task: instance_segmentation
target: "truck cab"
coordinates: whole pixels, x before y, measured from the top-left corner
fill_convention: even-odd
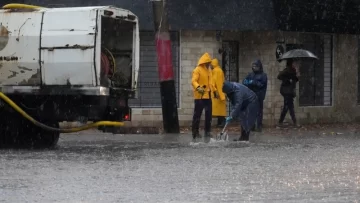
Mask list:
[[[128,99],[135,98],[138,78],[140,53],[138,17],[128,10],[109,6],[92,7],[44,8],[13,8],[0,10],[0,91],[6,95],[28,114],[39,121],[51,126],[58,127],[60,122],[66,121],[70,122],[79,121],[83,122],[104,120],[111,121],[131,121],[131,109],[128,105]],[[2,116],[1,120],[0,145],[17,144],[28,146],[48,147],[55,146],[59,137],[59,133],[43,130],[28,121],[16,112],[6,103],[1,100],[0,109]]]

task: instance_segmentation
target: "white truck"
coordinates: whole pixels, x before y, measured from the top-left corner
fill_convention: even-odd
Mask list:
[[[5,7],[0,10],[0,90],[28,114],[37,120],[49,126],[59,127],[59,122],[66,121],[127,121],[131,119],[131,110],[128,105],[128,99],[135,97],[138,76],[140,51],[138,17],[128,10],[109,6],[57,8],[52,8],[12,6]],[[17,112],[7,103],[1,100],[0,107],[1,116],[0,127],[0,147],[10,146],[47,148],[55,146],[58,141],[60,132],[47,130],[34,125]]]

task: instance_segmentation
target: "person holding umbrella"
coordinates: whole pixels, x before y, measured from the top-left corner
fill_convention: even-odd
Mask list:
[[[305,58],[312,59],[318,59],[314,54],[309,51],[302,49],[293,49],[283,54],[279,59],[279,61],[286,60],[286,68],[278,74],[278,79],[282,81],[280,89],[280,92],[284,99],[284,104],[280,116],[278,123],[278,127],[283,127],[283,122],[288,111],[289,111],[293,122],[294,127],[300,127],[297,122],[295,114],[294,103],[294,99],[296,96],[296,84],[299,80],[301,63],[301,60]]]
[[[278,124],[279,128],[283,126],[283,122],[288,111],[290,112],[290,115],[293,122],[294,127],[299,127],[299,126],[296,119],[294,105],[294,99],[296,96],[296,84],[299,80],[299,71],[300,61],[298,60],[288,59],[287,61],[286,68],[278,74],[277,78],[282,81],[280,89],[280,93],[283,97],[284,99],[284,103],[280,116]]]

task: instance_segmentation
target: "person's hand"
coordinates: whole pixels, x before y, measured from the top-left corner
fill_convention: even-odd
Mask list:
[[[226,101],[226,98],[224,94],[222,97],[219,95],[220,100],[222,101]]]
[[[216,90],[214,93],[214,96],[217,100],[219,98],[219,94]]]
[[[205,90],[205,89],[199,86],[199,87],[196,88],[196,89],[200,94],[204,94]]]
[[[226,123],[230,123],[233,119],[230,115],[229,117],[226,117]]]

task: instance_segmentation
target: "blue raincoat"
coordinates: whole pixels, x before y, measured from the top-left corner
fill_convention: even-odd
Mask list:
[[[256,71],[249,73],[243,81],[244,86],[245,85],[253,91],[255,92],[258,97],[259,100],[262,101],[265,99],[267,88],[267,74],[263,72],[263,68],[262,64],[260,60],[255,60],[253,64],[259,67],[259,70],[255,72]],[[252,80],[253,81],[251,84],[247,84],[247,83]]]
[[[244,86],[245,85],[253,91],[254,91],[257,96],[259,100],[259,113],[257,119],[257,127],[260,128],[262,127],[263,113],[263,102],[265,98],[267,89],[267,77],[266,73],[264,73],[262,64],[260,60],[255,60],[252,65],[257,67],[255,70],[253,67],[253,72],[249,73],[243,81]]]
[[[223,87],[223,91],[229,99],[233,107],[231,114],[231,117],[239,119],[242,127],[248,133],[254,125],[258,114],[259,108],[258,98],[255,93],[244,85],[238,83],[225,81]]]

